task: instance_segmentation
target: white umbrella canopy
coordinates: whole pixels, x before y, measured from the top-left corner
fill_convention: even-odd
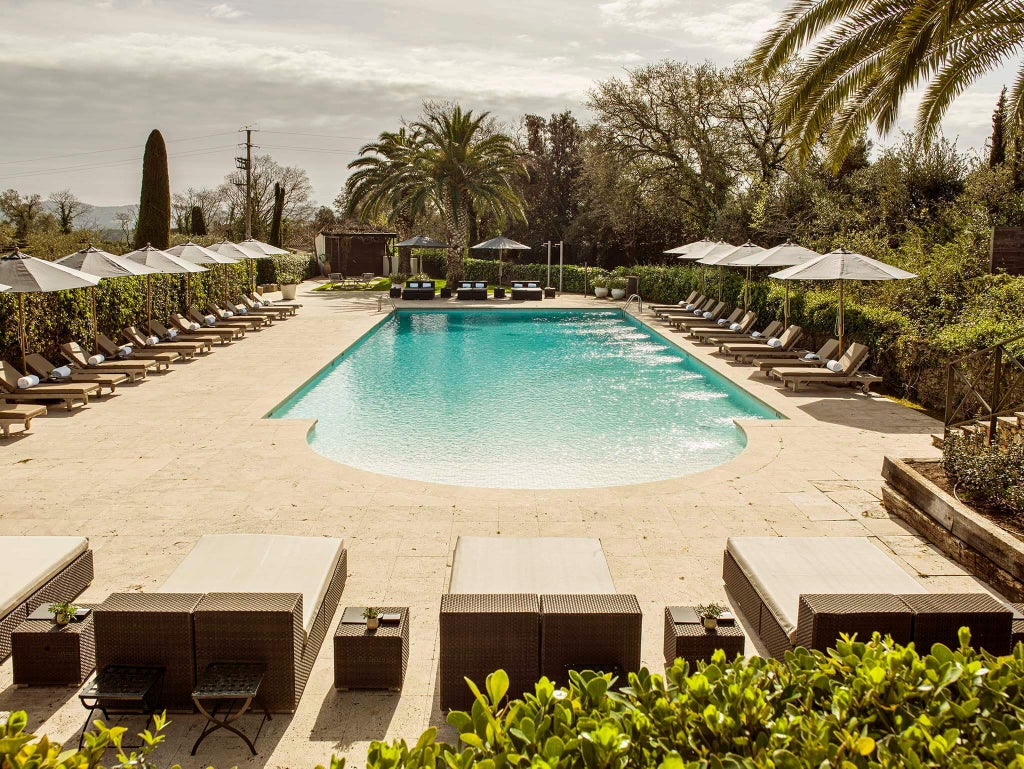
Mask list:
[[[844,333],[844,285],[846,280],[874,281],[899,280],[917,278],[915,274],[908,272],[863,255],[840,248],[809,261],[784,269],[769,276],[781,280],[838,280],[839,286],[838,333],[841,353]]]
[[[778,267],[786,267],[801,264],[821,256],[821,254],[788,241],[774,247],[744,257],[735,262],[736,266],[771,268]],[[784,325],[788,327],[789,323],[789,281],[785,282]]]
[[[191,241],[174,246],[165,250],[168,254],[198,265],[233,264],[239,263],[237,259],[227,257]],[[186,305],[190,305],[190,298],[191,278],[186,275]],[[227,289],[226,276],[225,274],[224,293],[226,297]]]
[[[247,271],[251,289],[253,285],[253,277],[251,260],[267,258],[269,255],[252,244],[258,242],[251,239],[237,244],[225,240],[212,245],[208,248],[222,256],[240,261],[247,260]],[[227,271],[225,267],[225,299],[227,292]]]
[[[489,250],[499,250],[499,269],[498,282],[501,283],[502,275],[502,258],[505,250],[531,250],[530,247],[501,235],[475,245],[471,247],[472,249]]]
[[[97,286],[99,278],[56,263],[34,258],[15,249],[12,253],[0,258],[0,282],[7,286],[7,291],[18,293],[19,338],[22,355],[22,371],[26,370],[26,349],[24,315],[24,293],[59,291]]]
[[[396,247],[423,248],[447,248],[448,244],[436,240],[426,236],[415,236],[404,241],[395,244]]]
[[[700,257],[689,256],[695,252],[701,252],[714,246],[717,242],[703,239],[670,249],[664,251],[665,254],[677,254],[684,258],[698,258]]]
[[[148,245],[129,253],[123,257],[137,263],[153,268],[154,272],[147,275],[147,332],[152,318],[151,307],[152,292],[151,287],[152,274],[192,274],[205,272],[206,268],[201,266]]]
[[[265,256],[286,255],[290,253],[289,251],[255,239],[250,238],[240,242],[238,245],[255,253],[260,253]]]
[[[0,284],[0,292],[4,292],[9,290],[11,287],[4,284]]]
[[[103,279],[149,275],[157,273],[156,269],[104,251],[89,245],[87,247],[60,259],[55,262]],[[91,288],[94,352],[98,350],[98,318],[95,286]]]

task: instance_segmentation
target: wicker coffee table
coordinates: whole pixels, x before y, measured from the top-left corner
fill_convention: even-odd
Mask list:
[[[95,648],[92,611],[80,621],[74,621],[62,628],[57,626],[52,618],[42,619],[28,618],[12,632],[13,684],[21,686],[57,686],[80,685],[95,667]]]
[[[375,631],[368,630],[363,619],[358,624],[346,621],[347,617],[360,616],[364,607],[347,607],[334,635],[334,688],[345,690],[355,688],[401,690],[408,662],[409,644],[409,607],[383,607],[379,609],[381,614],[399,614],[398,623],[381,623]]]
[[[665,612],[664,654],[666,668],[670,668],[676,658],[681,658],[692,665],[700,661],[708,661],[716,649],[722,649],[730,659],[744,652],[745,637],[737,621],[730,625],[720,623],[716,630],[706,630],[697,617],[693,607],[666,607]]]

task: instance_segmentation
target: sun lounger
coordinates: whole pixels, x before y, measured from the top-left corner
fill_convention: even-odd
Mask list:
[[[243,338],[245,334],[245,328],[227,327],[219,328],[205,325],[205,321],[194,321],[187,319],[179,313],[175,313],[170,317],[170,322],[175,329],[185,334],[218,339],[224,344],[229,344],[234,338]]]
[[[210,346],[207,341],[196,342],[190,341],[179,341],[166,342],[162,341],[152,342],[149,337],[145,336],[133,325],[122,329],[121,334],[126,343],[135,350],[142,350],[150,352],[177,352],[182,358],[193,359],[197,354],[207,351]]]
[[[255,291],[250,294],[250,298],[265,303],[269,301],[273,307],[285,307],[297,309],[302,308],[303,304],[293,301],[273,300],[258,291]]]
[[[825,366],[827,360],[835,358],[839,351],[839,343],[837,339],[828,339],[817,352],[802,350],[787,352],[765,351],[752,360],[753,365],[757,366],[761,372],[768,376],[773,368],[790,367],[808,369],[819,368]]]
[[[94,576],[93,555],[86,538],[54,536],[0,536],[0,662],[11,654],[11,633],[32,612],[41,606],[56,602],[71,602],[87,588]]]
[[[841,633],[856,634],[860,640],[868,640],[873,631],[891,635],[899,643],[915,642],[918,649],[928,650],[936,641],[957,646],[956,635],[961,624],[971,626],[972,642],[998,655],[1010,652],[1012,610],[986,593],[960,594],[932,594],[865,537],[729,537],[724,555],[723,576],[730,599],[773,657],[780,657],[796,646],[822,650],[834,645]]]
[[[740,362],[745,362],[769,350],[776,349],[780,351],[786,351],[794,349],[802,336],[802,329],[798,326],[792,325],[778,338],[781,344],[773,346],[769,343],[770,337],[763,340],[747,340],[743,342],[720,344],[720,351]]]
[[[39,353],[31,353],[26,358],[26,362],[31,372],[40,378],[43,382],[54,383],[77,382],[90,382],[98,384],[100,388],[98,395],[102,395],[103,388],[107,388],[111,393],[115,393],[117,385],[128,381],[127,375],[119,373],[79,372],[72,368],[70,375],[62,377],[55,375],[56,367]]]
[[[718,345],[746,338],[750,334],[757,319],[757,313],[749,310],[737,320],[719,328],[696,328],[691,333],[700,343]]]
[[[268,309],[251,310],[247,305],[232,301],[228,301],[223,304],[223,308],[232,313],[236,317],[241,317],[245,318],[252,317],[258,317],[263,318],[266,325],[272,325],[275,319],[279,319],[279,312],[268,308]]]
[[[254,304],[258,304],[266,308],[276,309],[289,312],[287,313],[292,316],[297,315],[297,310],[302,307],[301,303],[274,301],[255,293],[249,293],[244,296]]]
[[[21,425],[26,432],[31,429],[31,420],[38,416],[45,416],[47,412],[46,406],[26,403],[7,403],[0,399],[0,429],[4,438],[10,437],[11,426]]]
[[[246,308],[249,313],[260,314],[267,314],[279,320],[285,320],[289,317],[295,314],[294,308],[284,307],[263,307],[263,305],[254,301],[244,294],[238,295],[238,303]]]
[[[224,328],[241,329],[243,332],[247,330],[258,330],[252,323],[244,320],[237,320],[233,317],[227,319],[222,311],[219,313],[204,313],[195,307],[189,309],[189,317],[195,322],[200,324],[205,328]],[[207,320],[211,316],[214,320],[213,326],[210,326]]]
[[[457,300],[486,300],[488,297],[486,281],[460,281],[456,293]]]
[[[434,300],[436,285],[434,280],[408,280],[404,285],[401,298],[404,300]]]
[[[17,381],[22,378],[22,374],[6,361],[0,361],[0,395],[7,401],[12,402],[55,401],[62,402],[67,410],[71,410],[76,404],[87,405],[90,394],[99,396],[99,385],[94,383],[73,383],[53,384],[41,382],[31,388],[20,388]]]
[[[156,361],[130,360],[117,359],[93,364],[89,364],[90,357],[77,342],[70,342],[62,345],[61,350],[63,356],[77,371],[86,372],[119,373],[128,376],[131,383],[146,378],[148,370],[153,369],[159,370],[159,365],[167,366]]]
[[[223,309],[211,300],[206,303],[206,307],[207,311],[215,316],[220,321],[237,325],[243,324],[254,331],[261,330],[264,325],[269,325],[272,321],[264,316],[248,315],[243,315],[235,314],[233,310],[227,310]]]
[[[539,281],[512,281],[510,296],[511,300],[543,300],[543,288]]]
[[[118,358],[124,354],[123,348],[127,347],[131,348],[131,353],[124,359],[129,360],[153,360],[166,367],[183,357],[176,351],[160,351],[144,349],[138,349],[132,345],[119,346],[104,334],[98,334],[97,338],[98,346],[102,353],[110,359]]]
[[[674,309],[680,309],[685,308],[686,304],[693,304],[699,295],[698,291],[692,291],[686,299],[676,304],[654,304],[648,305],[648,310],[656,314],[661,310]]]
[[[699,315],[695,314],[691,316],[685,315],[671,318],[667,321],[670,326],[689,332],[693,328],[718,328],[717,321],[725,315],[726,307],[726,303],[720,301],[712,305],[710,309],[705,310]]]
[[[642,615],[635,595],[617,594],[598,539],[547,537],[460,537],[456,547],[448,593],[442,596],[440,617],[439,688],[441,709],[468,707],[472,698],[463,678],[482,682],[491,671],[502,667],[509,674],[511,698],[531,689],[540,674],[564,684],[568,668],[628,672],[639,668]]]
[[[225,339],[220,335],[204,335],[181,332],[175,329],[173,335],[170,329],[159,321],[153,320],[150,323],[150,332],[165,341],[185,341],[202,343],[207,351],[212,350],[213,342],[218,340],[225,344],[230,343],[230,337]]]
[[[252,662],[267,665],[259,698],[272,712],[294,712],[339,603],[347,574],[347,553],[340,538],[227,534],[202,536],[193,549],[154,593],[114,593],[96,611],[94,619],[97,670],[112,664],[157,664],[165,669],[161,706],[174,710],[191,710],[195,674],[215,662]]]
[[[864,345],[853,342],[839,361],[842,370],[836,372],[825,368],[808,370],[796,367],[780,367],[772,369],[771,376],[783,382],[785,386],[796,391],[804,384],[858,385],[866,394],[872,384],[881,381],[881,377],[858,372],[868,358],[868,348]]]
[[[668,323],[673,326],[681,326],[684,322],[691,336],[698,331],[719,331],[727,327],[731,324],[739,321],[744,311],[740,308],[735,308],[730,312],[728,316],[724,316],[724,301],[723,304],[722,315],[715,319],[695,318],[691,320],[684,318],[672,318]]]
[[[716,305],[718,300],[701,296],[697,301],[693,303],[693,307],[688,310],[686,306],[678,308],[666,308],[656,313],[663,321],[668,322],[677,318],[686,318],[702,316],[704,312],[709,311]]]

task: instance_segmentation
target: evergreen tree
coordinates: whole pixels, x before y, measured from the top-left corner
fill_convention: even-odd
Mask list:
[[[190,217],[190,233],[194,236],[204,236],[208,234],[204,215],[201,207],[197,206],[193,206]]]
[[[148,137],[144,154],[141,193],[137,225],[135,235],[135,248],[144,247],[147,243],[158,249],[166,249],[169,245],[171,210],[171,200],[166,146],[162,136],[155,128]]]
[[[992,117],[992,132],[990,142],[990,149],[989,166],[994,168],[1004,163],[1006,159],[1006,143],[1005,126],[1006,98],[1007,88],[1003,87],[995,110]]]
[[[274,203],[272,220],[269,238],[269,243],[274,246],[278,247],[282,247],[282,218],[285,199],[285,193],[284,189],[280,183],[275,183],[274,188]]]

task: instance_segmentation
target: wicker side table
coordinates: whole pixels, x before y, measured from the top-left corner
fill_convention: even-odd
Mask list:
[[[13,684],[21,686],[57,686],[80,685],[95,666],[95,647],[92,611],[83,620],[70,623],[61,629],[52,620],[27,619],[14,630],[11,636],[13,659]]]
[[[337,627],[334,637],[334,688],[345,690],[355,688],[401,690],[407,668],[409,649],[409,607],[381,607],[380,614],[396,613],[400,615],[399,623],[381,623],[375,631],[368,630],[364,621],[358,624],[344,622],[344,615]],[[356,610],[361,614],[363,607],[348,607],[346,611]]]
[[[744,652],[745,637],[738,623],[731,625],[720,624],[714,631],[706,630],[696,617],[695,613],[691,607],[666,607],[665,612],[664,639],[665,668],[670,668],[676,658],[681,658],[692,666],[699,661],[708,661],[716,649],[722,649],[729,659]]]

